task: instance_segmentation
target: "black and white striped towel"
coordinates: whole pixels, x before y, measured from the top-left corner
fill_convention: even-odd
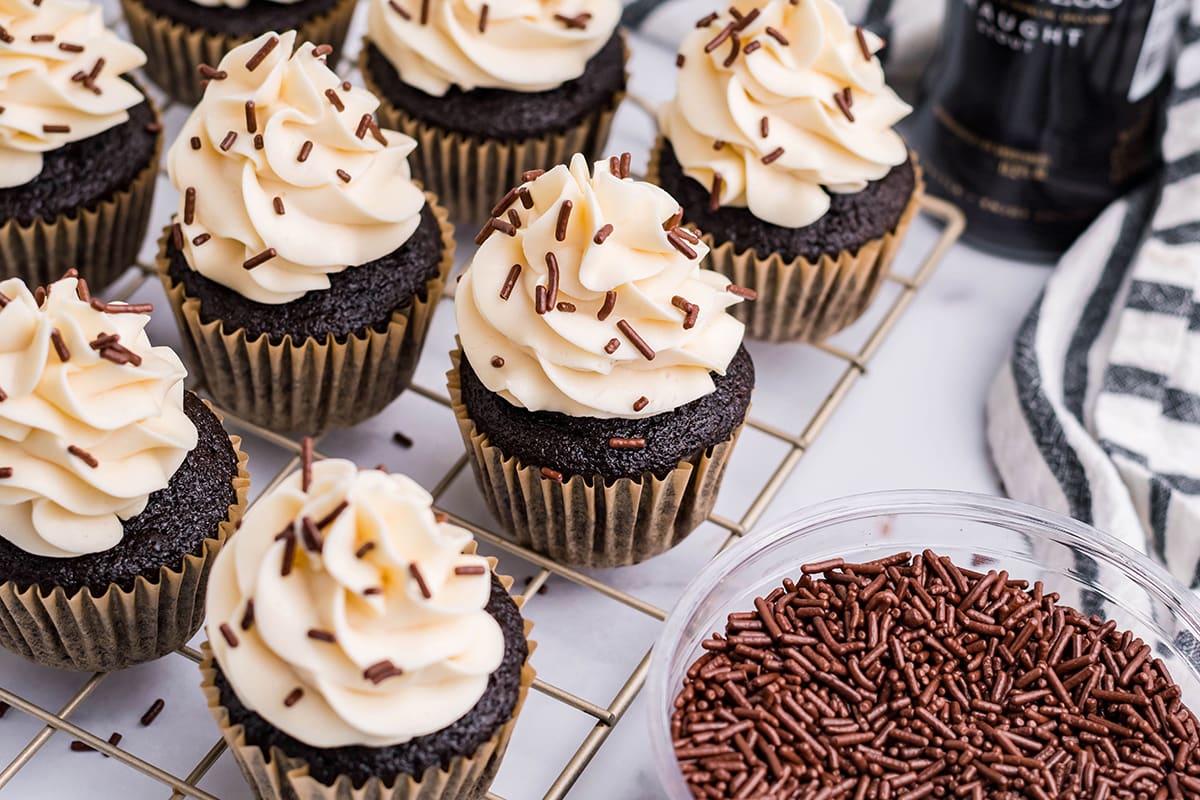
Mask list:
[[[988,436],[994,459],[1008,492],[1015,498],[1069,514],[1108,532],[1161,560],[1182,581],[1200,588],[1200,0],[1192,0],[1191,18],[1185,25],[1185,46],[1177,67],[1164,145],[1165,168],[1160,179],[1112,205],[1064,257],[1020,330],[1013,352],[996,380],[989,402]]]

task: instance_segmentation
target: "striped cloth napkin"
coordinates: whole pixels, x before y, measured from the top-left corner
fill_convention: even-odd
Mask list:
[[[1007,490],[1015,498],[1069,514],[1110,533],[1165,563],[1172,573],[1195,588],[1200,587],[1200,0],[1190,0],[1193,10],[1184,30],[1185,44],[1176,72],[1164,144],[1165,168],[1159,178],[1109,207],[1064,257],[1023,324],[1010,357],[995,381],[988,404],[988,436],[993,456]]]

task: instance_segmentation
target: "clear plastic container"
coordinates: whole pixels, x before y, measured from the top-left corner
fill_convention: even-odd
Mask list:
[[[682,687],[686,670],[701,654],[700,642],[715,631],[723,631],[728,613],[753,610],[753,600],[779,585],[784,577],[797,577],[802,564],[838,557],[857,563],[905,551],[916,553],[929,548],[961,565],[984,569],[1007,569],[1012,579],[1043,580],[1047,591],[1059,592],[1064,603],[1117,622],[1120,630],[1128,629],[1148,643],[1183,689],[1183,700],[1195,711],[1200,707],[1200,600],[1161,567],[1112,537],[1064,516],[1003,499],[961,493],[898,491],[856,496],[817,506],[788,517],[764,532],[751,535],[715,559],[691,582],[667,622],[655,649],[646,688],[652,752],[666,799],[691,800],[672,750],[669,722],[673,701]]]

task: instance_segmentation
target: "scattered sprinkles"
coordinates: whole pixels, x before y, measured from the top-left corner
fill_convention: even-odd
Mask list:
[[[278,37],[272,36],[263,45],[247,62],[245,66],[247,70],[253,72],[267,57],[274,49],[278,45],[279,41]]]

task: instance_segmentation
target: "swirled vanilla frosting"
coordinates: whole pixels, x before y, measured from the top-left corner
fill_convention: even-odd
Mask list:
[[[216,660],[240,700],[280,730],[314,747],[391,746],[446,728],[475,707],[504,656],[504,638],[499,624],[486,610],[491,590],[491,571],[485,558],[465,552],[473,539],[467,531],[435,517],[431,496],[411,479],[374,470],[361,471],[348,460],[322,460],[313,465],[310,486],[304,486],[303,471],[293,474],[249,509],[239,532],[215,561],[207,596],[208,632]]]
[[[621,18],[620,0],[491,0],[369,0],[368,36],[399,72],[404,82],[430,95],[443,96],[453,85],[465,90],[493,88],[522,92],[538,92],[553,89],[582,75],[588,63],[612,37]]]
[[[89,295],[74,277],[61,280],[34,295],[20,279],[0,281],[0,535],[31,555],[65,558],[112,549],[123,537],[123,521],[140,514],[152,493],[164,488],[197,442],[196,429],[183,410],[185,368],[176,354],[165,346],[152,347],[144,331],[149,318],[142,307],[84,301]]]
[[[145,63],[145,56],[136,46],[124,41],[104,26],[100,5],[67,0],[0,0],[0,121],[0,188],[21,186],[35,179],[43,169],[43,154],[109,130],[128,120],[128,110],[144,101],[142,93],[119,76]]]
[[[329,289],[331,274],[378,259],[401,247],[418,227],[425,197],[411,179],[407,157],[417,144],[402,133],[380,130],[373,116],[379,102],[372,93],[343,82],[325,63],[325,51],[307,43],[295,48],[295,32],[266,34],[229,52],[212,75],[204,96],[168,153],[168,171],[180,194],[177,219],[184,256],[192,269],[257,303],[285,304],[311,291]]]
[[[713,372],[723,373],[741,345],[744,326],[725,311],[745,295],[718,273],[700,267],[709,250],[693,232],[679,227],[679,204],[661,188],[627,178],[627,167],[617,160],[597,163],[593,175],[584,156],[576,155],[569,166],[561,165],[513,190],[494,210],[496,215],[480,236],[485,238],[456,292],[457,322],[462,349],[484,385],[515,405],[533,411],[556,411],[574,416],[639,418],[672,410],[714,391]]]
[[[681,45],[678,96],[661,111],[661,126],[686,174],[710,189],[721,205],[746,207],[761,220],[784,227],[805,227],[829,211],[829,194],[863,191],[869,181],[880,179],[908,158],[906,145],[892,127],[912,110],[886,85],[882,68],[875,54],[884,44],[875,34],[851,26],[834,0],[772,0],[767,3],[739,1],[728,11],[705,18]]]

